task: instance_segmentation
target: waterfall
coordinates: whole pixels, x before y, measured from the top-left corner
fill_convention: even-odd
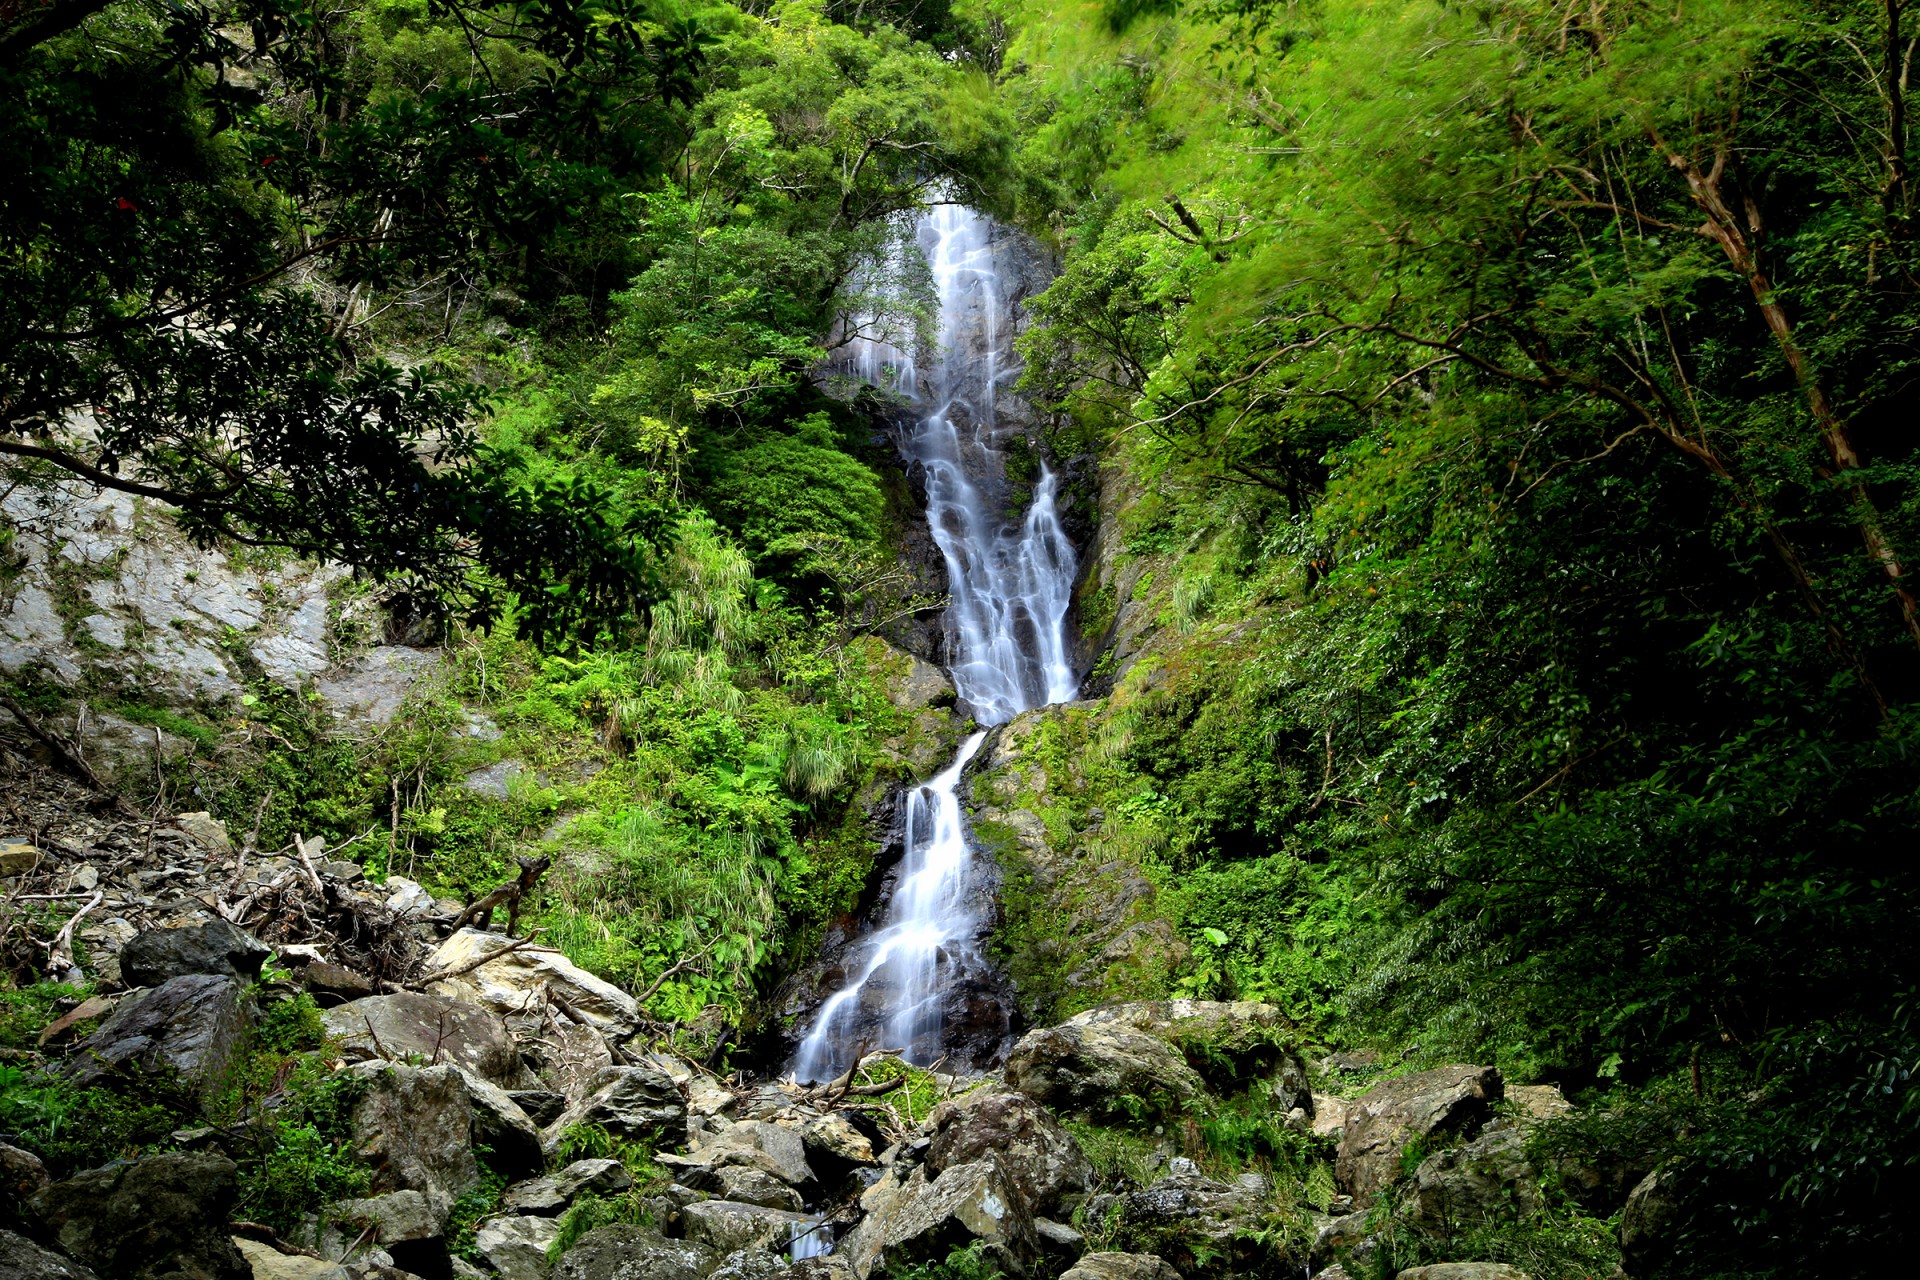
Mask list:
[[[921,217],[916,232],[937,284],[940,341],[927,369],[887,342],[858,338],[848,344],[848,367],[858,378],[907,395],[920,415],[901,448],[905,457],[925,468],[928,523],[946,564],[951,601],[946,616],[950,673],[964,708],[984,727],[999,724],[1030,708],[1072,698],[1078,690],[1068,653],[1065,618],[1076,567],[1073,549],[1058,520],[1056,477],[1043,467],[1023,519],[1004,515],[1005,458],[996,441],[1002,383],[1018,370],[1011,351],[1012,323],[995,258],[991,222],[968,208],[944,204]],[[855,943],[849,959],[853,980],[823,1003],[796,1054],[792,1069],[802,1082],[829,1079],[848,1068],[861,1051],[901,1048],[913,1062],[928,1064],[942,1056],[945,996],[955,983],[989,968],[977,949],[984,923],[971,906],[974,857],[957,795],[962,775],[986,736],[978,731],[966,738],[950,766],[906,796],[903,862],[879,929]]]

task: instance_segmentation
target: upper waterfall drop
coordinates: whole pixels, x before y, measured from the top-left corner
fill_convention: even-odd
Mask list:
[[[1043,467],[1023,518],[1005,515],[1005,457],[996,440],[1004,381],[1017,372],[1010,310],[994,260],[993,224],[972,209],[942,204],[921,217],[916,231],[936,285],[939,307],[938,350],[924,369],[895,345],[859,337],[849,344],[848,369],[864,381],[905,394],[919,415],[900,445],[906,459],[925,468],[928,524],[947,567],[950,601],[945,617],[949,670],[961,702],[981,726],[998,725],[1031,708],[1074,698],[1078,686],[1069,655],[1065,621],[1078,564],[1057,512],[1057,477]],[[904,858],[880,928],[857,942],[848,957],[849,982],[821,1006],[792,1063],[799,1080],[832,1079],[866,1050],[903,1049],[911,1061],[927,1064],[944,1055],[947,998],[967,977],[989,969],[977,946],[986,922],[971,905],[976,866],[956,792],[965,768],[985,737],[979,732],[968,737],[950,767],[907,796]]]

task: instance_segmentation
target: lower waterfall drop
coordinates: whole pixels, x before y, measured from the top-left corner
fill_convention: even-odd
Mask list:
[[[998,725],[1029,709],[1073,698],[1078,685],[1069,657],[1065,620],[1077,565],[1057,512],[1057,477],[1043,467],[1023,519],[1011,521],[1003,513],[1004,458],[995,441],[1000,383],[1018,369],[1010,346],[1014,331],[995,261],[992,223],[974,211],[949,203],[924,215],[917,226],[939,297],[939,347],[931,368],[922,370],[894,346],[859,339],[849,344],[851,368],[868,382],[905,389],[923,411],[901,452],[926,470],[928,525],[946,564],[951,602],[945,616],[950,671],[959,699],[981,726]],[[849,948],[847,985],[823,1002],[793,1059],[792,1072],[801,1081],[831,1080],[867,1051],[899,1048],[912,1062],[927,1065],[944,1055],[944,999],[957,982],[990,969],[978,946],[985,922],[970,904],[976,866],[957,792],[964,772],[986,736],[978,731],[966,738],[952,764],[906,797],[903,859],[881,926]],[[878,1040],[861,1043],[858,1027]]]

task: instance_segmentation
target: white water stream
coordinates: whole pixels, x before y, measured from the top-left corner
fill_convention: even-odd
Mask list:
[[[951,674],[959,697],[981,726],[994,726],[1036,706],[1071,699],[1078,689],[1067,648],[1065,620],[1076,564],[1055,507],[1056,477],[1043,469],[1023,520],[1009,521],[993,497],[1005,464],[994,442],[1001,382],[1015,371],[1004,288],[994,261],[990,222],[970,209],[943,204],[922,217],[917,230],[939,293],[939,346],[930,368],[923,369],[894,345],[861,339],[849,344],[853,371],[867,382],[904,392],[922,412],[902,451],[925,468],[928,524],[946,563],[951,601],[946,616]],[[976,947],[984,924],[968,903],[975,860],[955,790],[985,734],[967,737],[951,766],[907,796],[903,863],[880,928],[855,944],[848,958],[853,981],[822,1004],[792,1063],[799,1081],[826,1080],[847,1069],[860,1052],[898,1048],[923,1066],[943,1055],[942,995],[958,976],[987,967]],[[883,1043],[856,1043],[856,1029],[878,1022]]]

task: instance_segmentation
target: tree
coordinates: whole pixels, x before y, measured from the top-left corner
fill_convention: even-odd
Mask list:
[[[378,578],[407,577],[424,596],[492,618],[503,586],[528,601],[522,624],[543,633],[628,615],[644,600],[646,521],[585,482],[528,481],[469,429],[482,398],[461,378],[427,363],[404,374],[366,355],[361,329],[378,298],[404,287],[444,299],[449,329],[459,293],[487,280],[541,288],[543,249],[564,263],[584,224],[616,222],[620,182],[659,169],[664,134],[694,95],[706,37],[692,22],[664,22],[643,6],[453,4],[435,18],[402,4],[341,11],[289,0],[165,8],[132,0],[69,0],[0,13],[0,165],[12,176],[0,206],[0,453],[175,505],[190,536],[274,545],[341,561]],[[368,31],[412,30],[419,48],[459,41],[458,72],[405,80],[370,68]]]

